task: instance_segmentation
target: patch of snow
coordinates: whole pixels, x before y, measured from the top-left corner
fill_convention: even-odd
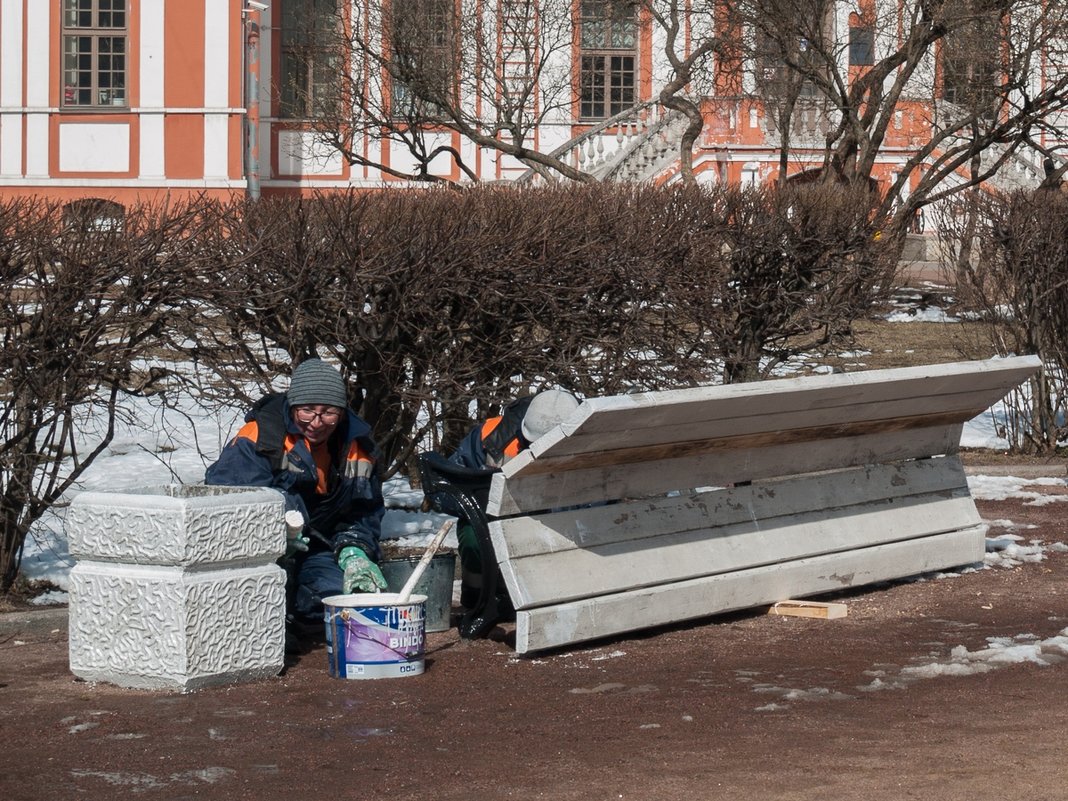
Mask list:
[[[948,314],[944,309],[932,306],[924,308],[912,308],[905,310],[896,310],[884,316],[885,320],[889,322],[953,323],[960,322],[958,318]]]

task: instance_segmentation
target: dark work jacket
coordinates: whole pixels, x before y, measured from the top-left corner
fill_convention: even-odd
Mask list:
[[[379,545],[384,506],[377,466],[377,449],[370,437],[370,426],[349,409],[328,442],[331,457],[326,494],[319,494],[316,465],[308,443],[292,421],[288,402],[281,396],[273,396],[274,402],[257,404],[245,417],[245,424],[206,472],[205,483],[215,485],[272,487],[284,493],[286,511],[296,509],[302,513],[307,523],[305,530],[311,552],[329,550],[336,554],[346,545],[358,545],[377,561],[381,556]],[[278,442],[261,442],[261,422],[265,431],[284,433],[280,454],[270,452],[278,449]]]
[[[449,457],[449,461],[462,466],[477,469],[498,468],[529,446],[521,431],[522,420],[533,397],[524,397],[511,402],[504,410],[501,416],[490,418],[470,431],[461,442],[456,451]]]

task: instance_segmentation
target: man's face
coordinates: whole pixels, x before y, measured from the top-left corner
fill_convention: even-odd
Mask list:
[[[327,441],[338,425],[344,410],[337,407],[324,405],[302,405],[292,408],[291,413],[295,424],[303,435],[311,444],[316,445]]]

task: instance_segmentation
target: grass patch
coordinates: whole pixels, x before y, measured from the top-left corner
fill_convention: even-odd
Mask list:
[[[989,358],[995,355],[989,336],[989,325],[982,323],[954,322],[888,322],[882,319],[871,319],[855,324],[853,352],[846,356],[829,356],[825,363],[848,372],[913,366]]]

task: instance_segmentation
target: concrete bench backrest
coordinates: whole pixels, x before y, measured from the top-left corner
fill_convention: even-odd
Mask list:
[[[981,560],[983,532],[957,454],[962,425],[988,408],[1038,369],[1035,356],[590,399],[567,421],[510,462],[494,480],[490,495],[491,535],[501,571],[517,609],[517,651],[537,650],[649,626]]]

